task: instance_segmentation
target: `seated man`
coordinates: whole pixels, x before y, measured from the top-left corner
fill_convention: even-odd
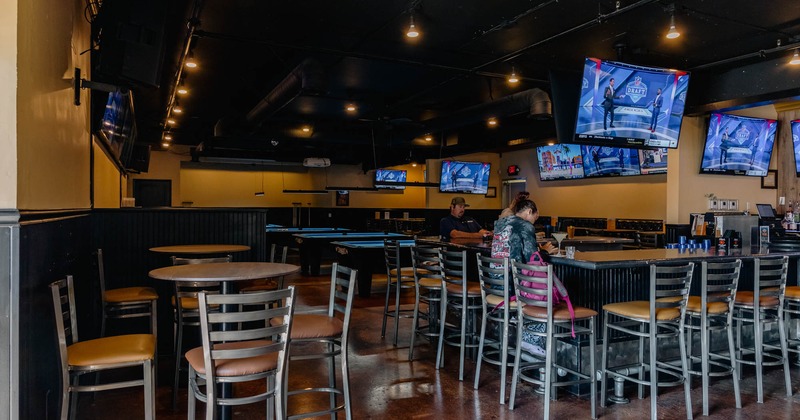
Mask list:
[[[465,207],[469,206],[465,201],[463,197],[455,197],[451,200],[450,215],[442,219],[440,223],[440,235],[442,240],[448,241],[452,238],[482,238],[493,233],[482,228],[479,223],[470,217],[464,217]]]

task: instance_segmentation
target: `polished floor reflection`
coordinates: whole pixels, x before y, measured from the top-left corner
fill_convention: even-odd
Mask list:
[[[521,419],[542,418],[542,397],[529,385],[519,385],[515,411],[499,404],[499,373],[495,366],[483,366],[480,390],[473,389],[474,363],[469,359],[465,365],[465,382],[458,382],[458,354],[453,347],[447,350],[444,368],[438,371],[434,368],[435,348],[422,339],[413,362],[407,362],[410,319],[402,319],[398,347],[393,347],[389,335],[385,340],[380,338],[383,298],[377,290],[371,299],[356,299],[351,328],[351,387],[354,419],[425,419],[429,418],[488,419]],[[741,385],[743,409],[735,409],[731,379],[712,380],[710,418],[725,419],[783,419],[800,418],[800,395],[788,399],[784,394],[782,370],[766,370],[765,381],[765,404],[756,404],[755,372],[746,367]],[[94,398],[84,395],[80,398],[78,418],[118,420],[140,418],[143,404],[141,389],[101,392]],[[179,397],[180,404],[177,411],[171,410],[171,361],[164,350],[159,363],[160,374],[157,395],[157,417],[161,419],[186,419],[186,389],[182,387]],[[649,408],[649,398],[637,399],[635,387],[625,391],[632,403],[598,408],[600,419],[633,419],[646,418]],[[571,419],[590,419],[589,400],[560,392],[551,406],[552,418]],[[295,277],[288,279],[287,284],[297,285],[302,305],[316,305],[326,299],[329,277]],[[659,390],[659,417],[666,419],[685,418],[683,387]],[[292,364],[291,388],[304,386],[314,380],[325,381],[327,368],[321,363]],[[264,407],[259,404],[234,408],[234,419],[264,418]],[[293,410],[312,411],[316,403],[321,407],[327,405],[327,397],[323,396],[320,401],[289,399],[290,414]],[[695,418],[702,418],[700,381],[696,378],[691,386]],[[800,367],[794,364],[791,372],[794,394],[800,393]]]

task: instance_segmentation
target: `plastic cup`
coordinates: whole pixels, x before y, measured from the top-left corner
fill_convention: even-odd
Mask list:
[[[566,246],[565,249],[566,254],[566,258],[570,259],[574,259],[576,250],[576,247],[574,246]]]

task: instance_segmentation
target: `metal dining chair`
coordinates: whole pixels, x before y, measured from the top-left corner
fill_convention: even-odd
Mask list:
[[[97,263],[103,310],[101,322],[101,337],[105,335],[107,319],[124,319],[144,317],[148,317],[150,322],[150,333],[157,337],[157,304],[159,296],[155,290],[150,287],[136,286],[110,289],[106,289],[106,281],[103,250],[97,248]]]

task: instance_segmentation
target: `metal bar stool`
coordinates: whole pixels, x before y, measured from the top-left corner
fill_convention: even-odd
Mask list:
[[[517,325],[514,364],[509,409],[514,409],[517,382],[521,379],[527,382],[540,385],[544,390],[544,419],[550,419],[550,402],[556,387],[584,384],[590,384],[591,418],[596,419],[596,368],[595,364],[596,342],[596,311],[582,307],[574,307],[574,322],[567,305],[554,303],[555,278],[552,265],[534,265],[512,261],[512,273],[517,303],[516,308]],[[589,341],[589,371],[584,373],[558,364],[556,359],[557,339],[562,338],[579,337],[586,336]],[[527,324],[532,322],[545,323],[545,332],[534,334],[544,336],[546,352],[544,363],[540,362],[527,363],[521,367],[522,334]],[[567,380],[557,381],[556,370],[565,371],[573,377]],[[544,378],[541,377],[541,368],[544,368]],[[580,325],[585,322],[588,326]]]
[[[400,310],[400,298],[402,289],[410,289],[415,287],[414,278],[414,271],[413,267],[402,267],[401,262],[401,247],[398,240],[384,240],[384,250],[387,278],[386,298],[383,315],[381,337],[385,337],[387,317],[394,317],[394,326],[393,345],[397,347],[397,341],[400,318],[413,318],[413,310]],[[394,290],[395,304],[390,309],[390,297]]]
[[[737,328],[737,350],[736,354],[737,372],[741,375],[741,363],[755,366],[757,382],[757,403],[763,403],[763,366],[783,366],[785,377],[786,395],[791,397],[792,391],[788,361],[787,342],[783,314],[783,304],[788,268],[788,256],[780,257],[763,257],[754,259],[754,291],[737,291],[734,306],[734,318]],[[778,323],[780,344],[776,345],[764,342],[765,325]],[[753,324],[754,338],[754,348],[744,348],[742,341],[742,328],[744,323]],[[780,350],[780,355],[764,351],[765,349]],[[744,357],[754,354],[754,359]]]
[[[509,258],[491,258],[477,254],[478,275],[480,280],[482,301],[482,319],[474,386],[475,390],[479,387],[481,367],[483,361],[499,367],[501,376],[500,405],[505,404],[506,394],[506,378],[507,368],[514,366],[514,358],[509,363],[509,338],[510,324],[517,321],[511,319],[511,308],[516,313],[517,302],[510,299],[509,274]],[[487,326],[490,322],[499,326],[499,336],[495,339],[486,337]]]
[[[688,317],[684,326],[687,332],[689,367],[689,373],[702,377],[703,415],[709,416],[709,380],[711,376],[721,376],[732,375],[734,387],[736,408],[741,408],[741,402],[738,373],[734,359],[735,350],[732,327],[733,306],[742,262],[738,259],[732,262],[711,263],[703,261],[701,267],[701,296],[692,296],[688,298],[686,313]],[[726,331],[728,343],[728,355],[711,352],[711,336],[712,331]],[[700,332],[701,356],[693,356],[691,349],[694,331]],[[693,365],[696,361],[700,363],[700,370],[695,370]]]
[[[657,394],[659,386],[671,386],[684,385],[686,412],[687,419],[692,419],[692,411],[684,329],[686,306],[694,268],[694,262],[677,266],[659,265],[650,265],[649,301],[634,301],[608,304],[604,305],[603,337],[605,341],[602,354],[601,405],[605,407],[608,377],[631,381],[639,385],[639,397],[643,398],[643,385],[650,385],[651,410],[650,418],[657,419]],[[610,329],[639,338],[639,360],[635,364],[608,368],[608,350],[611,342]],[[676,367],[665,360],[658,360],[659,352],[658,339],[679,338],[680,367]],[[644,340],[649,341],[649,359],[644,359]],[[659,380],[659,374],[667,375],[671,380]],[[645,379],[644,374],[647,369],[650,373],[649,378]],[[611,315],[615,317],[615,322],[610,322]],[[638,377],[633,376],[638,372]]]
[[[463,382],[465,352],[467,348],[477,348],[479,338],[475,328],[476,315],[481,306],[480,300],[481,296],[480,283],[468,282],[467,277],[467,251],[453,251],[439,250],[439,257],[442,269],[441,274],[443,291],[442,296],[442,313],[436,367],[442,366],[443,360],[443,344],[456,346],[460,348],[459,380]],[[460,314],[459,327],[450,326],[458,332],[446,335],[445,316],[448,306]]]
[[[787,351],[789,351],[800,355],[800,336],[793,338],[789,332],[793,326],[791,321],[793,317],[800,318],[800,285],[787,286],[785,287],[783,310],[784,318],[784,323],[787,329]]]
[[[439,264],[438,248],[419,247],[415,245],[411,250],[412,256],[412,263],[414,271],[415,289],[416,294],[412,324],[412,332],[409,350],[409,361],[413,360],[413,354],[417,334],[427,337],[431,341],[440,336],[439,327],[441,319],[441,307],[441,297],[442,285]],[[428,309],[424,311],[420,310],[420,304],[425,304]],[[419,326],[419,319],[425,320],[426,325]]]

